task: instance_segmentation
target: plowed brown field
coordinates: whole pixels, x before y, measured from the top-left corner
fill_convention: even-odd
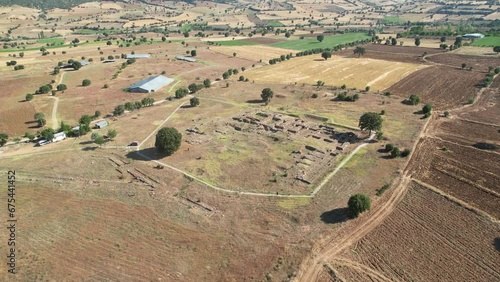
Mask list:
[[[396,209],[382,224],[342,255],[348,258],[330,262],[340,276],[355,279],[352,281],[365,281],[367,276],[378,281],[477,281],[480,276],[480,281],[498,281],[500,277],[500,272],[497,266],[500,264],[500,257],[493,243],[497,240],[500,229],[498,225],[417,184],[412,182],[406,196]],[[336,268],[339,264],[345,266]]]
[[[433,66],[415,72],[388,88],[387,90],[394,94],[404,97],[408,97],[413,94],[418,95],[424,103],[431,103],[437,109],[449,109],[464,105],[471,99],[474,99],[479,90],[478,85],[484,78],[484,73],[466,71],[454,69],[444,66]]]
[[[444,54],[440,54],[427,57],[428,61],[434,62],[454,67],[461,68],[463,63],[467,64],[466,65],[466,69],[473,66],[473,70],[487,72],[489,66],[495,67],[500,66],[500,57],[490,57],[480,56],[464,55],[449,53]]]

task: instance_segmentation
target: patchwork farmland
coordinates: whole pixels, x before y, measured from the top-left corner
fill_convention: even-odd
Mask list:
[[[419,1],[149,1],[45,1],[19,0],[12,6],[0,6],[0,156],[0,167],[8,186],[0,199],[10,205],[0,218],[16,218],[16,229],[0,233],[0,240],[11,243],[0,268],[0,281],[120,280],[213,281],[497,281],[500,244],[500,176],[500,61],[497,26],[499,5],[493,1],[462,1],[458,3]]]

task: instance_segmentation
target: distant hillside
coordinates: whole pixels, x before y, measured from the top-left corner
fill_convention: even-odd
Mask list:
[[[17,5],[27,7],[40,9],[47,10],[55,8],[68,9],[83,3],[91,2],[91,0],[0,0],[0,6],[8,6]]]

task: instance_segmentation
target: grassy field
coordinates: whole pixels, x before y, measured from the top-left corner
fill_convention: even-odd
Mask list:
[[[325,36],[323,41],[319,42],[316,38],[296,39],[292,39],[282,42],[271,44],[271,46],[276,47],[288,49],[301,50],[307,50],[317,48],[322,48],[333,47],[340,44],[361,40],[369,38],[369,36],[364,33],[348,33],[346,34],[330,36]]]
[[[477,40],[470,45],[474,46],[491,47],[497,46],[500,46],[500,36],[493,36],[491,37],[487,37]]]
[[[384,16],[383,22],[387,24],[401,24],[405,22],[405,21],[397,16]]]
[[[64,44],[64,39],[62,38],[56,37],[52,37],[54,38],[48,38],[40,39],[36,42],[38,43],[45,44],[49,43],[50,44],[54,43],[56,45],[60,45]]]
[[[258,43],[247,41],[237,40],[233,40],[229,41],[230,40],[226,41],[218,41],[216,42],[223,46],[242,46],[251,45],[255,45]]]
[[[266,25],[274,27],[282,27],[284,26],[281,22],[277,21],[271,21]]]

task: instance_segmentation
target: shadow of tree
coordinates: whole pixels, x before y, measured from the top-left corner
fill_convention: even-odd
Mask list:
[[[321,214],[320,218],[324,223],[331,224],[339,223],[344,222],[350,219],[350,214],[348,208],[338,208],[330,211],[325,212]]]
[[[152,160],[160,160],[170,155],[163,153],[162,153],[158,151],[155,147],[150,147],[152,148],[148,148],[137,151],[132,151],[126,154],[126,157],[135,160],[147,161]]]
[[[256,99],[252,100],[247,100],[246,103],[254,104],[263,103],[264,103],[264,101],[260,99]]]

